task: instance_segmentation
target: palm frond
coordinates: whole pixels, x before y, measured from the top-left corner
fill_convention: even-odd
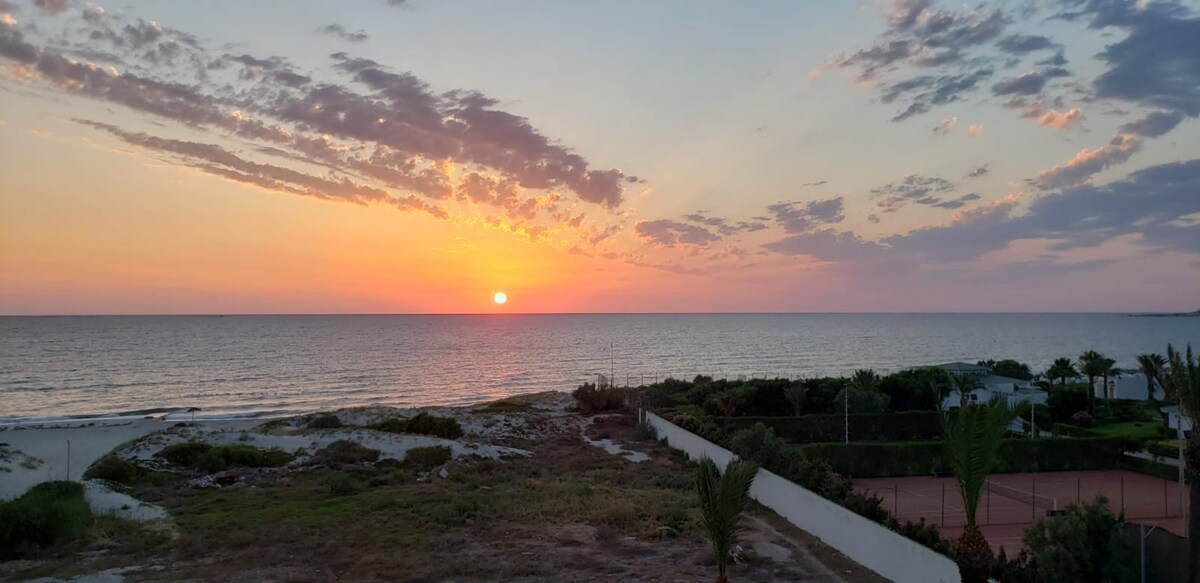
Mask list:
[[[710,458],[702,457],[699,463],[696,480],[702,516],[701,521],[702,530],[716,554],[719,577],[725,578],[730,552],[737,543],[738,522],[749,498],[749,491],[758,470],[758,465],[748,460],[733,460],[727,465],[723,474],[719,472],[716,465]]]

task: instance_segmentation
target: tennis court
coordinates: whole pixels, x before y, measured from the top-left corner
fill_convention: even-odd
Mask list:
[[[1003,547],[1014,554],[1022,547],[1021,536],[1025,528],[1052,510],[1061,510],[1080,500],[1092,500],[1098,495],[1105,495],[1113,512],[1124,512],[1127,521],[1153,524],[1179,535],[1185,536],[1185,517],[1189,506],[1186,491],[1177,482],[1120,470],[1055,472],[992,475],[979,503],[975,520],[996,551]],[[856,488],[879,497],[884,505],[902,522],[923,520],[937,525],[946,537],[957,537],[965,523],[965,514],[957,484],[953,477],[898,477],[854,480]]]

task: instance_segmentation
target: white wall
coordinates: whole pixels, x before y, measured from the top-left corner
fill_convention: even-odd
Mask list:
[[[751,490],[752,497],[801,529],[806,531],[860,564],[897,583],[960,583],[961,579],[956,565],[951,559],[927,548],[769,471],[760,468]],[[731,452],[677,426],[650,412],[646,412],[646,419],[657,431],[660,438],[665,438],[671,447],[684,451],[691,458],[707,456],[722,468],[735,457]]]

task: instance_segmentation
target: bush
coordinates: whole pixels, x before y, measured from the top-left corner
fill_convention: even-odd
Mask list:
[[[318,414],[311,418],[305,426],[309,429],[334,429],[344,427],[338,416],[331,414]]]
[[[379,459],[380,451],[375,449],[368,448],[350,440],[338,440],[315,452],[312,458],[312,462],[317,464],[330,465],[356,464],[366,462],[374,462]]]
[[[444,446],[436,446],[432,447],[418,447],[407,450],[404,460],[405,464],[419,471],[428,471],[446,463],[452,458],[452,452],[450,447]]]
[[[900,413],[861,413],[849,415],[851,439],[855,441],[913,441],[942,439],[942,423],[941,414],[935,411],[911,411]],[[753,417],[719,418],[715,421],[723,426],[732,429],[751,427],[755,424],[761,423],[772,429],[780,437],[790,442],[807,443],[840,442],[844,440],[846,418],[841,415],[806,415],[798,417]]]
[[[578,410],[584,414],[592,414],[607,411],[619,410],[625,408],[626,390],[616,387],[599,387],[590,383],[585,383],[576,389],[573,394]]]
[[[851,412],[878,413],[887,411],[890,399],[888,395],[877,391],[862,391],[853,387],[847,386],[837,393],[834,399],[833,406],[835,413],[841,413],[848,402]],[[847,398],[846,394],[847,390],[849,394]]]
[[[70,542],[83,537],[92,523],[93,517],[91,510],[85,499],[82,485],[76,482],[55,481],[38,484],[18,499],[0,503],[0,558],[19,557],[32,549]]]
[[[1108,510],[1106,498],[1098,497],[1095,501],[1069,505],[1063,514],[1053,518],[1041,520],[1026,529],[1023,538],[1026,547],[1017,560],[1000,565],[1007,571],[1005,582],[1014,581],[1087,581],[1132,582],[1137,580],[1137,557],[1135,547],[1123,532],[1124,518]]]
[[[729,440],[729,449],[742,458],[750,460],[763,467],[777,467],[783,463],[785,455],[784,449],[786,444],[777,436],[774,431],[760,422],[750,428],[741,430],[733,434]]]
[[[411,418],[392,418],[369,425],[371,429],[394,433],[405,433],[429,435],[449,439],[456,439],[462,437],[465,433],[458,421],[453,418],[437,416],[422,412]]]
[[[350,475],[340,473],[335,475],[330,485],[330,493],[335,496],[347,496],[357,494],[363,490],[363,486],[361,482]]]
[[[199,470],[209,473],[214,473],[232,467],[277,467],[289,463],[295,456],[278,449],[263,450],[252,446],[242,445],[213,446],[199,442],[189,442],[168,446],[155,455],[177,466]]]
[[[108,454],[101,458],[85,471],[83,475],[84,479],[97,479],[127,485],[133,485],[138,479],[141,473],[140,468],[132,462],[114,454]]]

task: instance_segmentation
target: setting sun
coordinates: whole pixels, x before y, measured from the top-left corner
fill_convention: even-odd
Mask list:
[[[494,301],[497,305],[501,305],[506,303],[507,299],[507,295],[503,292],[496,292],[494,296]]]

